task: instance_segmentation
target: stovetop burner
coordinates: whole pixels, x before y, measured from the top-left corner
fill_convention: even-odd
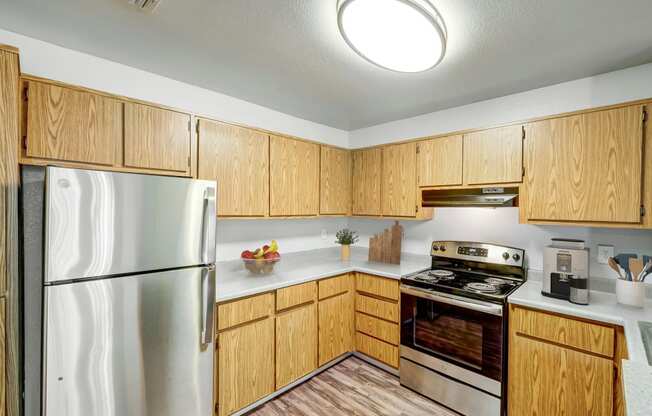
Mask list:
[[[499,285],[489,283],[477,282],[467,283],[464,287],[464,289],[478,292],[483,293],[495,293],[499,291]]]

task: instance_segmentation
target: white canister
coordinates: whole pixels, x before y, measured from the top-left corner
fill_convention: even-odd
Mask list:
[[[644,282],[632,281],[617,279],[616,286],[616,294],[618,303],[631,306],[639,307],[643,307],[645,302],[646,287]]]

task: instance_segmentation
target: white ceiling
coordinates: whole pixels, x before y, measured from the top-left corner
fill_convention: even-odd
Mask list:
[[[0,27],[223,93],[309,120],[346,130],[350,130],[619,69],[652,61],[652,0],[432,0],[447,24],[449,40],[446,57],[438,67],[421,74],[402,74],[381,69],[365,61],[348,48],[337,31],[335,0],[163,0],[154,14],[141,13],[127,4],[127,0],[0,0]]]

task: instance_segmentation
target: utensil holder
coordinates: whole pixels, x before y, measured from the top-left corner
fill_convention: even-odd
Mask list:
[[[616,295],[618,303],[636,307],[643,307],[645,302],[646,288],[644,282],[630,281],[621,279],[617,279],[616,286]]]

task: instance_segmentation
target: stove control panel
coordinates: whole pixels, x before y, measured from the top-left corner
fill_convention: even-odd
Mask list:
[[[431,256],[488,263],[524,267],[524,250],[516,248],[484,243],[474,242],[440,241],[434,241],[431,246]]]
[[[484,248],[476,247],[461,246],[457,248],[457,253],[463,255],[472,256],[483,257],[487,257],[488,253],[488,249]]]

